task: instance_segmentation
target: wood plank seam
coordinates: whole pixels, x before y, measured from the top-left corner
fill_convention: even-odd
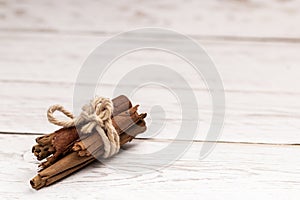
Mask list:
[[[209,35],[189,34],[185,34],[189,37],[199,40],[209,40],[227,42],[247,42],[270,43],[287,43],[296,44],[300,43],[300,38],[296,37],[285,37],[263,36],[262,37],[256,36],[243,36],[221,35]],[[93,31],[91,30],[88,31],[84,30],[59,30],[42,28],[36,29],[14,28],[0,28],[0,32],[17,33],[36,33],[43,34],[62,35],[71,36],[69,35],[78,36],[91,36],[106,37],[115,35],[120,33],[122,31],[118,32]]]
[[[199,140],[195,139],[191,141],[194,143],[203,143],[205,142],[210,143],[225,144],[252,145],[259,145],[278,146],[300,146],[300,143],[276,143],[258,142],[244,142],[226,141],[221,140],[217,141],[215,141]],[[11,136],[16,135],[33,136],[37,136],[46,135],[42,133],[18,132],[0,132],[0,135],[9,135]],[[162,142],[170,142],[175,141],[172,139],[154,138],[135,138],[135,140],[145,141]],[[189,140],[177,139],[176,139],[176,141],[181,142],[179,141],[186,142]]]

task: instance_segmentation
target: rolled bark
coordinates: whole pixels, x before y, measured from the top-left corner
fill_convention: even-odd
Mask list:
[[[103,143],[98,134],[94,133],[81,140],[78,139],[78,135],[75,127],[63,128],[53,133],[36,139],[38,145],[33,146],[33,151],[39,160],[48,157],[46,162],[41,164],[42,169],[30,182],[32,187],[37,190],[54,183],[81,169],[94,161],[103,154]],[[128,98],[124,96],[120,96],[113,100],[115,110],[112,116],[113,125],[118,133],[120,138],[120,145],[124,145],[126,143],[131,141],[136,135],[146,131],[146,124],[144,120],[147,114],[138,114],[137,111],[138,106],[132,107],[131,103]],[[55,142],[65,145],[65,148],[60,149]],[[64,140],[66,137],[68,141],[63,141],[60,143],[60,140]],[[75,132],[77,135],[77,139],[74,138]],[[54,156],[47,157],[52,154]]]
[[[62,128],[58,130],[53,133],[43,136],[37,138],[36,141],[38,144],[33,147],[32,151],[39,161],[47,158],[47,160],[38,166],[44,169],[48,167],[57,160],[61,157],[65,155],[70,151],[74,144],[79,138],[78,131],[77,133],[76,127],[72,127],[68,128]],[[130,100],[124,95],[120,95],[112,100],[114,108],[112,116],[115,116],[123,112],[124,112],[132,107]],[[53,155],[50,157],[48,156]]]

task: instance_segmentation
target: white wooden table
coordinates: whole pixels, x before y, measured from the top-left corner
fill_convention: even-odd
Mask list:
[[[163,0],[158,2],[150,1],[90,1],[12,0],[0,1],[0,114],[0,199],[58,199],[80,199],[84,197],[103,199],[179,198],[190,199],[300,199],[300,119],[299,115],[300,103],[300,67],[300,27],[300,3],[295,0],[285,1],[270,0],[266,1],[232,1]],[[82,64],[91,51],[106,39],[119,32],[143,26],[155,26],[173,29],[196,39],[207,51],[214,61],[223,81],[226,94],[226,118],[223,133],[214,151],[203,160],[198,160],[199,151],[210,123],[210,114],[209,97],[203,85],[192,85],[202,99],[199,108],[201,122],[193,145],[185,155],[170,166],[154,173],[138,176],[121,174],[98,163],[93,164],[85,169],[50,187],[37,191],[30,188],[29,181],[36,173],[37,163],[31,154],[31,148],[37,135],[51,132],[57,128],[47,122],[45,112],[50,105],[60,103],[71,109],[74,82]],[[178,112],[168,118],[170,125],[168,131],[154,137],[152,141],[140,139],[133,142],[142,149],[144,145],[153,146],[162,146],[171,139],[178,126]],[[153,105],[154,99],[144,97],[135,99],[136,103],[141,103],[146,111]],[[114,85],[113,79],[101,90],[101,95],[106,96]],[[141,58],[137,55],[125,61],[121,64],[138,64]],[[159,62],[177,63],[171,58],[152,55]],[[174,106],[166,106],[166,112],[176,110]],[[154,91],[146,88],[149,94]]]

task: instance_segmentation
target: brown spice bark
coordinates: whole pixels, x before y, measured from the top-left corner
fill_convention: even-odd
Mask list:
[[[37,190],[49,185],[77,171],[94,161],[103,154],[103,144],[98,134],[94,133],[81,140],[79,138],[75,127],[64,128],[48,135],[37,138],[36,140],[38,144],[34,146],[32,151],[39,161],[47,157],[47,161],[41,164],[42,169],[30,182],[31,186]],[[137,111],[138,106],[133,107],[129,99],[124,96],[119,96],[113,100],[114,106],[114,112],[112,116],[113,124],[120,137],[120,145],[124,145],[125,143],[129,142],[137,135],[145,131],[146,129],[146,124],[144,120],[147,114],[138,114]]]

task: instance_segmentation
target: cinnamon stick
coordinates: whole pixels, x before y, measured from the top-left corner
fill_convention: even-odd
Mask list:
[[[132,127],[137,125],[135,123],[141,122],[139,123],[139,127],[140,126],[146,127],[143,119],[146,117],[146,114],[140,114],[140,116],[137,112],[137,106],[131,108],[127,111],[121,113],[113,118],[112,119],[113,126],[114,126],[116,130],[119,135],[128,135],[127,130],[131,128],[129,136],[135,136],[139,133],[140,129],[140,128],[136,127]],[[103,147],[103,143],[99,135],[96,133],[82,140],[75,143],[73,147],[73,151],[77,151],[81,157],[82,156],[90,155],[90,152],[94,152],[97,148]]]
[[[77,171],[87,165],[96,160],[96,158],[102,155],[103,151],[100,146],[95,155],[83,156],[78,155],[78,152],[73,152],[62,158],[57,162],[45,169],[38,173],[30,182],[31,186],[35,189],[40,189],[43,187],[50,185],[63,178]],[[142,118],[137,126],[132,128],[129,128],[127,132],[129,134],[122,133],[120,137],[120,144],[123,145],[131,140],[135,137],[132,135],[144,132],[146,129],[145,122]]]
[[[47,158],[47,160],[39,165],[39,167],[44,168],[48,167],[58,159],[63,156],[69,152],[73,145],[79,137],[77,132],[76,127],[72,127],[68,128],[62,128],[58,130],[53,133],[43,136],[37,138],[36,141],[38,144],[33,147],[32,151],[39,161]],[[127,110],[133,106],[130,101],[125,95],[120,95],[112,100],[114,108],[113,111],[113,116],[121,113]],[[50,155],[54,155],[50,157]]]
[[[84,141],[78,140],[78,136],[75,126],[67,129],[61,129],[55,132],[45,136],[37,138],[36,140],[38,144],[33,147],[33,152],[39,160],[43,159],[47,157],[47,161],[41,164],[43,169],[30,181],[31,186],[36,190],[49,185],[69,175],[96,160],[97,157],[103,155],[103,144],[97,133],[91,134],[82,140]],[[114,112],[112,116],[112,122],[120,137],[120,145],[124,145],[126,143],[131,141],[136,135],[145,131],[146,129],[146,125],[144,119],[147,114],[138,114],[137,111],[138,106],[133,107],[129,99],[124,96],[119,96],[113,100],[114,106]],[[61,144],[65,144],[64,148],[58,148]],[[74,137],[77,133],[77,139]],[[65,139],[67,141],[61,141]]]

